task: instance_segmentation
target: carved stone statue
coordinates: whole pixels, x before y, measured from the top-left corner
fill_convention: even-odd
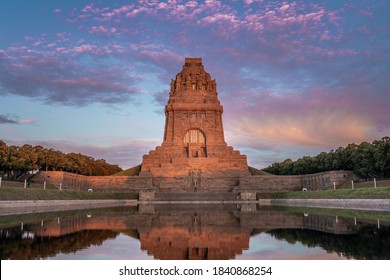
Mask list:
[[[182,85],[181,76],[179,75],[177,75],[176,82],[176,91],[178,91],[182,89]]]
[[[174,93],[175,89],[175,81],[173,80],[171,80],[170,87],[170,94],[172,95]]]
[[[199,78],[197,81],[197,88],[195,89],[199,90],[202,90],[203,88],[203,81]]]
[[[186,89],[191,89],[192,87],[192,78],[190,74],[188,74],[186,78]]]
[[[211,92],[216,93],[216,82],[214,79],[212,82],[211,80],[210,90]]]

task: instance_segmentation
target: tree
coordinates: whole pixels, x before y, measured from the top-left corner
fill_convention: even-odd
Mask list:
[[[288,159],[280,163],[274,163],[270,166],[262,170],[277,175],[291,175],[306,174],[334,170],[350,170],[364,177],[370,177],[374,176],[379,177],[390,177],[390,137],[385,136],[380,140],[376,140],[371,143],[363,142],[358,145],[354,143],[349,144],[345,147],[339,147],[336,151],[332,150],[329,153],[323,152],[313,157],[305,156],[295,161]]]
[[[376,140],[373,142],[373,146],[376,147],[374,154],[375,163],[375,167],[379,174],[383,177],[390,177],[390,137],[383,137],[381,140],[377,141]]]
[[[123,170],[117,165],[113,165],[109,164],[103,159],[96,160],[92,157],[80,154],[72,153],[66,154],[60,151],[53,149],[48,149],[41,146],[34,146],[27,144],[20,147],[16,146],[12,146],[8,147],[4,141],[0,140],[0,172],[7,174],[9,178],[15,178],[29,171],[37,170],[54,171],[64,171],[76,173],[84,175],[95,175],[99,176],[106,175],[111,175]]]
[[[6,166],[8,161],[7,160],[9,152],[9,148],[8,147],[4,141],[0,140],[0,172],[4,172],[6,170]]]
[[[374,150],[373,146],[369,143],[367,142],[363,142],[354,150],[351,156],[354,164],[353,168],[354,172],[362,176],[366,177],[373,176],[375,163],[374,158]]]

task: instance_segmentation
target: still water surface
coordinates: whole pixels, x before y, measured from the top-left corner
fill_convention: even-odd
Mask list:
[[[140,205],[136,207],[124,207],[6,216],[0,216],[0,259],[101,259],[105,260],[138,259],[248,259],[252,260],[297,259],[390,259],[390,213],[343,210],[260,207],[256,204],[242,205]]]

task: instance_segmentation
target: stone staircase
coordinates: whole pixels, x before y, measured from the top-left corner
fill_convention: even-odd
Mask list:
[[[31,173],[26,173],[24,174],[23,174],[17,178],[17,181],[21,182],[25,182],[23,181],[27,180],[27,182],[30,182],[37,173],[29,174]]]
[[[180,193],[161,192],[155,194],[155,197],[154,201],[210,201],[217,202],[232,201],[236,201],[238,193],[228,192],[221,193],[215,192],[204,193],[200,192]]]

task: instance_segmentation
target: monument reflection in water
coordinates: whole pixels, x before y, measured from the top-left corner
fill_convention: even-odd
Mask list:
[[[160,259],[190,259],[194,260],[213,259],[338,259],[343,258],[366,259],[390,259],[390,232],[385,223],[389,223],[388,214],[379,213],[382,220],[375,218],[377,214],[357,212],[344,217],[332,212],[325,216],[313,213],[299,213],[292,209],[284,210],[268,207],[259,207],[255,204],[239,205],[232,204],[198,205],[140,205],[136,207],[114,208],[8,216],[0,217],[0,259]]]

